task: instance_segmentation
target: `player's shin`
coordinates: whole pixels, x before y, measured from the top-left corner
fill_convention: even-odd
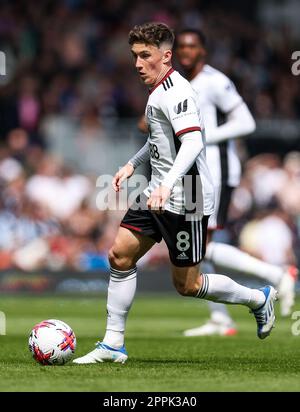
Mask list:
[[[107,299],[107,320],[106,333],[102,343],[117,349],[122,347],[124,343],[124,338],[126,319],[134,298],[136,289],[136,283],[137,267],[133,268],[133,269],[122,271],[111,268],[110,271],[110,278]]]
[[[211,321],[217,324],[228,325],[233,326],[234,322],[229,313],[225,305],[211,301],[209,301],[208,304],[211,315],[210,317]],[[214,267],[213,263],[205,259],[201,262],[201,268],[203,272],[208,273],[214,273],[215,268]]]
[[[234,281],[230,278],[226,276],[217,274],[202,274],[202,284],[196,296],[196,297],[220,303],[240,304],[247,306],[251,309],[256,309],[263,305],[265,301],[265,295],[261,290],[253,289],[243,286]]]

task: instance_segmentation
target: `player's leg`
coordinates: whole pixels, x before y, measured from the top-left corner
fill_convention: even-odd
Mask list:
[[[233,246],[227,244],[216,242],[210,242],[207,247],[206,259],[216,265],[229,270],[237,271],[243,274],[251,275],[257,278],[263,279],[272,284],[278,289],[282,316],[286,316],[290,314],[295,300],[295,285],[297,278],[297,271],[296,267],[292,266],[284,268],[271,264],[267,263],[248,254]]]
[[[290,313],[294,303],[295,297],[295,285],[297,277],[297,269],[292,266],[284,269],[275,265],[271,265],[253,257],[233,246],[222,243],[212,242],[212,236],[215,228],[222,228],[226,224],[229,205],[233,188],[225,185],[216,185],[215,190],[215,212],[209,219],[210,236],[208,236],[208,243],[205,258],[205,262],[210,263],[215,266],[221,267],[225,269],[237,271],[241,274],[248,274],[264,280],[274,285],[278,290],[280,301],[281,313],[284,317]],[[228,336],[237,332],[234,322],[225,306],[220,304],[213,303],[208,306],[211,312],[210,318],[204,325],[184,331],[184,336],[199,336],[217,334]]]
[[[167,244],[172,264],[172,273],[174,285],[179,293],[184,296],[191,296],[212,301],[218,303],[242,304],[250,308],[256,318],[258,327],[258,336],[263,339],[270,333],[275,321],[273,303],[276,298],[277,293],[273,287],[268,286],[260,290],[248,288],[237,283],[227,276],[216,274],[202,274],[199,268],[199,264],[205,254],[206,239],[207,233],[208,217],[199,218],[195,215],[187,222],[186,216],[165,212],[158,220],[158,225],[161,225],[160,230]]]
[[[187,267],[178,267],[172,264],[172,273],[174,285],[179,293],[184,296],[190,296],[208,300],[219,303],[234,304],[239,304],[247,306],[255,316],[257,321],[257,333],[259,338],[263,339],[269,335],[274,324],[275,320],[274,309],[273,304],[277,293],[271,285],[261,289],[252,289],[239,284],[227,276],[219,274],[204,274],[200,273],[199,265]]]
[[[210,313],[210,317],[205,323],[200,326],[184,330],[183,335],[187,337],[202,336],[210,336],[214,335],[227,336],[231,336],[236,335],[237,331],[236,325],[229,313],[227,306],[221,303],[217,303],[210,301],[207,302]],[[216,271],[213,265],[209,262],[204,259],[201,263],[201,271],[205,273],[215,273]]]
[[[235,323],[230,314],[226,306],[222,303],[208,302],[208,307],[210,311],[210,317],[204,325],[184,331],[184,336],[191,336],[216,335],[229,336],[237,334],[237,329]],[[215,229],[224,225],[227,218],[227,214],[229,206],[231,195],[233,189],[226,185],[219,185],[215,184],[215,209],[214,214],[210,217],[208,222],[207,245],[211,243]],[[207,251],[204,260],[201,264],[202,272],[209,273],[217,273],[213,261],[206,259]]]
[[[140,207],[140,209],[130,208],[124,217],[113,245],[109,252],[109,259],[111,267],[107,299],[107,321],[106,332],[103,341],[97,343],[96,349],[85,356],[81,358],[76,359],[74,363],[94,363],[109,360],[116,362],[124,362],[128,359],[124,344],[124,336],[126,320],[135,295],[137,270],[136,265],[137,261],[153,246],[155,242],[161,240],[161,236],[157,232],[150,212],[147,210],[144,197],[141,203],[139,197],[134,205]]]
[[[149,237],[141,235],[137,232],[132,231],[120,226],[116,239],[109,253],[110,271],[110,277],[107,301],[107,322],[106,333],[103,340],[104,343],[115,348],[121,348],[124,344],[124,336],[126,319],[134,298],[136,289],[136,281],[137,271],[136,262],[154,245],[155,240]]]
[[[186,267],[179,267],[172,264],[172,274],[174,286],[181,295],[195,297],[213,301],[214,302],[230,304],[241,304],[247,306],[251,309],[254,310],[260,307],[264,304],[265,300],[264,294],[261,290],[248,288],[237,283],[227,276],[219,274],[204,274],[200,272],[199,264],[197,265]]]
[[[136,288],[136,280],[137,272],[136,263],[154,244],[156,240],[125,228],[120,227],[114,243],[109,253],[109,259],[111,267],[109,284],[107,296],[107,319],[106,332],[102,342],[97,342],[95,350],[80,358],[75,359],[73,362],[83,364],[107,361],[111,361],[124,363],[127,359],[127,354],[124,344],[124,338],[126,319],[134,299]]]
[[[225,304],[212,302],[207,302],[210,313],[210,318],[202,325],[194,328],[188,329],[183,332],[184,336],[190,337],[197,336],[209,336],[213,335],[230,336],[237,334],[237,329],[235,323],[230,314]],[[213,263],[207,260],[205,253],[205,258],[201,264],[201,268],[203,272],[208,273],[215,273],[216,271]],[[217,225],[217,214],[209,217],[209,227],[214,229]],[[209,245],[211,241],[214,232],[211,228],[207,232],[207,245]],[[215,201],[218,209],[220,201],[220,190],[216,190],[215,193],[216,198]]]

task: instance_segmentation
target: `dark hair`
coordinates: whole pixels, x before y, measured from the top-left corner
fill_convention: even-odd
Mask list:
[[[177,37],[181,35],[188,34],[193,34],[197,36],[202,46],[205,48],[207,43],[207,40],[205,35],[201,30],[185,28],[178,32]]]
[[[173,30],[169,28],[166,24],[162,23],[151,22],[141,25],[136,25],[129,33],[128,41],[131,46],[135,43],[143,43],[149,45],[154,45],[159,48],[163,43],[167,43],[172,49],[174,42],[174,38],[175,38]]]

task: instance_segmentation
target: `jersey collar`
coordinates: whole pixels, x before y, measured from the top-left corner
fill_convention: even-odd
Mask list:
[[[160,85],[174,72],[174,69],[171,67],[167,73],[165,75],[153,88],[149,89],[149,94],[150,94]]]

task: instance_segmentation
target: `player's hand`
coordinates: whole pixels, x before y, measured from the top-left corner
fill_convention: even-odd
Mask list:
[[[165,204],[171,193],[171,191],[168,187],[161,185],[155,189],[151,194],[147,201],[147,205],[149,209],[156,213],[160,214],[164,212],[164,208]]]
[[[134,167],[130,164],[128,163],[120,169],[115,175],[112,181],[112,185],[115,191],[118,192],[120,191],[122,182],[126,180],[127,178],[131,177],[134,172]]]

